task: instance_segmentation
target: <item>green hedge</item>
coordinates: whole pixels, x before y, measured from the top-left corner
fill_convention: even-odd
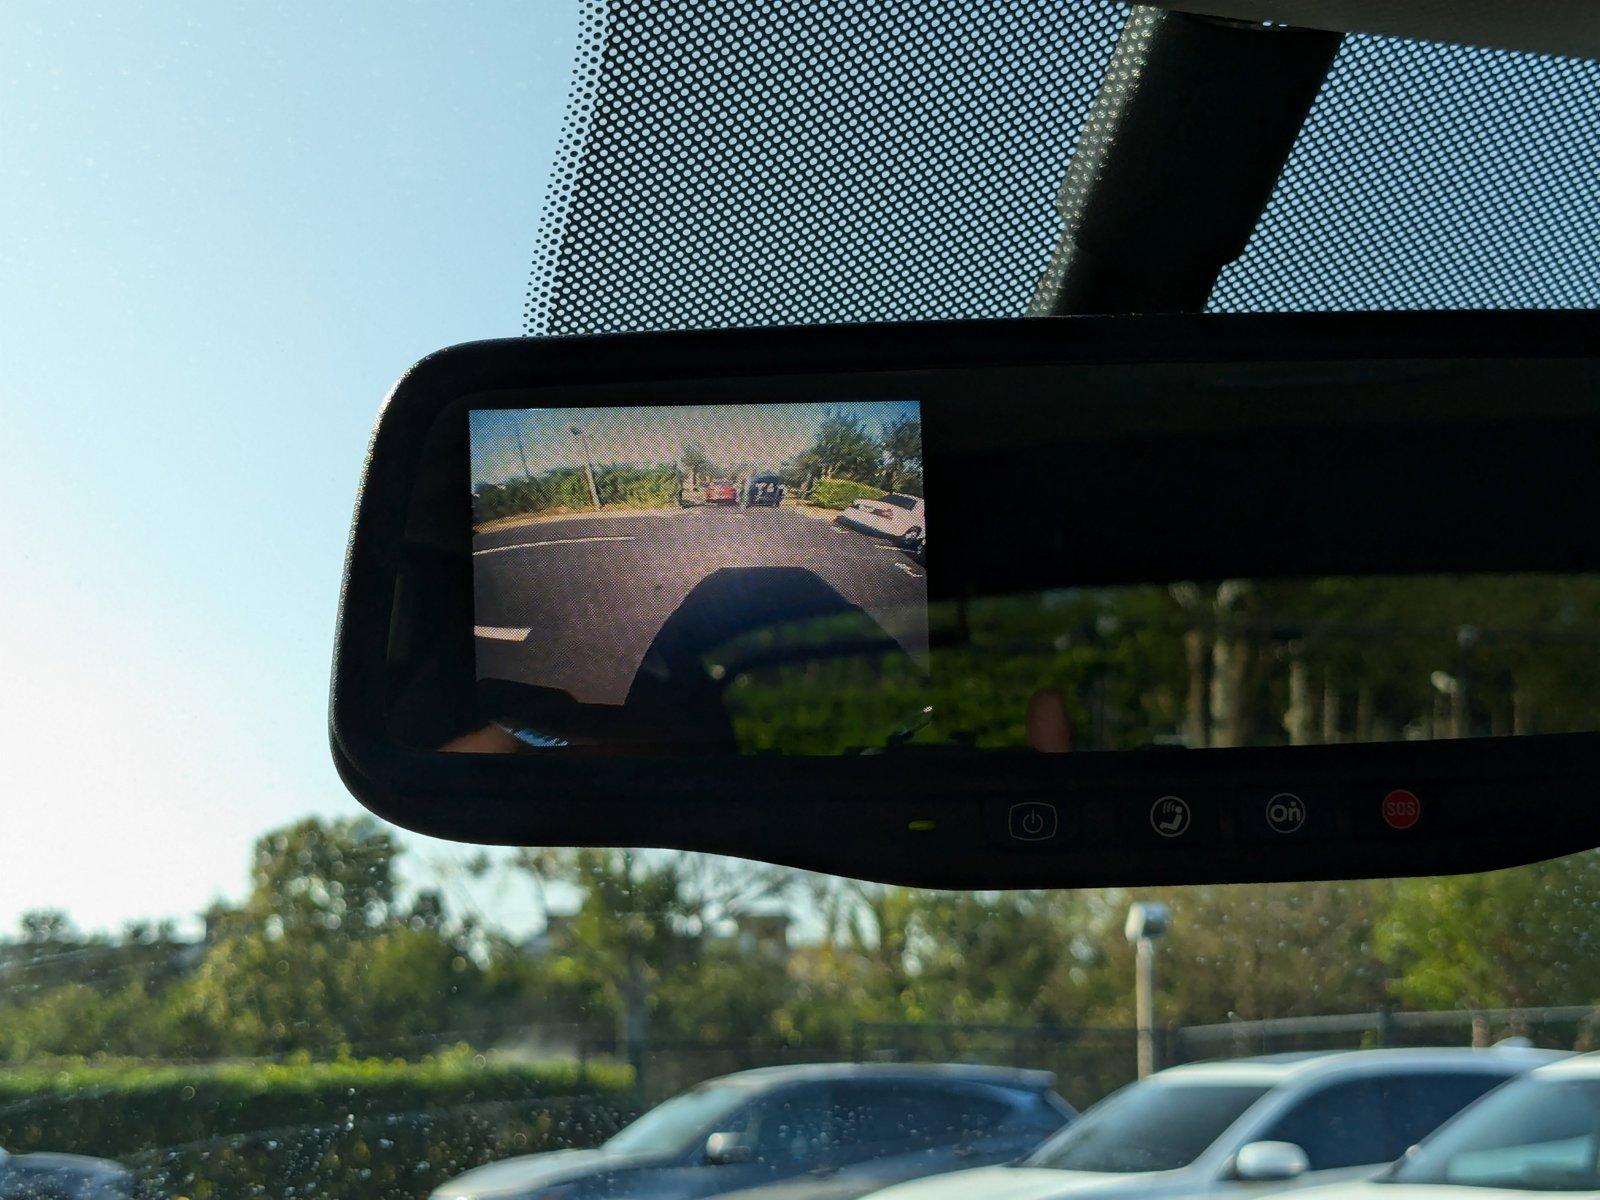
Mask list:
[[[822,479],[814,484],[809,497],[809,502],[817,507],[844,509],[857,499],[881,497],[886,494],[884,489],[847,479]]]
[[[113,1064],[0,1072],[0,1144],[13,1152],[52,1149],[116,1158],[134,1170],[144,1197],[333,1196],[346,1200],[415,1200],[455,1174],[498,1157],[599,1143],[628,1120],[631,1077],[626,1068],[558,1063],[533,1066],[491,1066],[465,1050],[418,1063],[377,1061],[178,1067]]]
[[[563,468],[535,477],[479,487],[473,497],[473,520],[480,524],[497,518],[593,510],[586,474],[578,468]],[[606,508],[639,509],[670,507],[678,502],[681,478],[672,468],[596,467],[596,487]]]

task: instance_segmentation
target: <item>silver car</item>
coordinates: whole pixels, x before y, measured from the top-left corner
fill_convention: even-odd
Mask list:
[[[1541,1200],[1553,1193],[1600,1193],[1600,1055],[1589,1054],[1537,1070],[1472,1106],[1375,1180],[1333,1184],[1296,1200]]]
[[[1323,1182],[1362,1178],[1382,1168],[1471,1102],[1505,1082],[1561,1056],[1553,1052],[1508,1047],[1488,1049],[1377,1050],[1277,1056],[1175,1067],[1113,1093],[1018,1164],[964,1171],[887,1188],[873,1194],[871,1200],[1160,1200],[1170,1197],[1236,1200]]]

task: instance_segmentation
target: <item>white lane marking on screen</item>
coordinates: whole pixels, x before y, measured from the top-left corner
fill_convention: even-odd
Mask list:
[[[474,550],[474,556],[539,547],[590,543],[631,541],[636,539],[631,535],[605,535],[596,536],[547,540]]]
[[[525,640],[531,635],[531,628],[517,628],[474,625],[474,633],[476,637],[486,639],[513,642],[520,642]]]

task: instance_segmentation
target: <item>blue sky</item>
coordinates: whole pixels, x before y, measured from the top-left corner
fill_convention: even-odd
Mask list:
[[[582,461],[572,429],[581,428],[596,463],[649,466],[678,463],[686,445],[697,444],[718,466],[774,470],[813,443],[820,423],[832,414],[859,420],[870,433],[880,434],[885,424],[899,417],[919,417],[916,401],[823,402],[819,403],[566,409],[479,410],[471,413],[472,487],[524,476],[524,466],[536,476],[552,469],[576,467]]]
[[[324,730],[328,666],[341,558],[369,425],[388,386],[418,356],[454,341],[518,334],[547,176],[556,151],[578,31],[576,0],[478,5],[470,22],[444,3],[0,5],[0,531],[0,930],[29,906],[65,906],[85,927],[114,927],[130,916],[191,914],[215,897],[242,894],[251,842],[262,830],[307,814],[357,814],[330,764]],[[458,902],[517,919],[527,896],[458,893]],[[412,838],[420,864],[458,861],[456,848]]]

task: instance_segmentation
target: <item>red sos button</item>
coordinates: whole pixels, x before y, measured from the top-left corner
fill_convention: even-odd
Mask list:
[[[1388,826],[1397,830],[1409,829],[1419,820],[1421,812],[1420,800],[1411,792],[1403,789],[1396,789],[1388,794],[1384,799],[1381,806],[1382,817]]]

